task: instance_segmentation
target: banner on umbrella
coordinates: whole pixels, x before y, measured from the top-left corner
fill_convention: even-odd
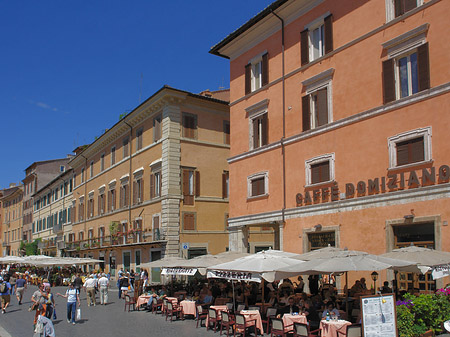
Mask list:
[[[439,279],[448,276],[450,276],[450,265],[443,265],[439,266],[433,267],[432,274],[433,280]]]
[[[194,276],[197,271],[197,269],[195,268],[184,268],[176,267],[174,268],[163,268],[162,272],[160,273],[163,275],[183,275]]]
[[[242,281],[257,282],[261,282],[261,276],[259,273],[245,272],[237,271],[215,270],[208,270],[207,275],[208,278],[220,278],[224,279]]]

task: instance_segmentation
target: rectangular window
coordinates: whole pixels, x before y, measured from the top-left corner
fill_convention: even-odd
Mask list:
[[[409,11],[419,6],[418,5],[418,0],[394,0],[395,16],[396,17],[400,16]]]
[[[140,179],[136,179],[133,184],[133,204],[139,204],[143,202],[143,182],[142,178],[138,178]]]
[[[330,180],[330,165],[328,160],[324,162],[311,165],[311,184],[315,184],[323,182],[326,182]]]
[[[248,177],[247,178],[247,197],[249,198],[261,196],[266,195],[268,195],[268,172],[261,172]]]
[[[161,184],[162,182],[161,177],[161,173],[162,172],[158,171],[150,175],[150,196],[151,198],[160,197],[161,195]]]
[[[162,135],[162,119],[161,114],[153,119],[153,141],[156,142],[161,139]]]
[[[123,152],[123,158],[125,158],[129,156],[129,139],[127,136],[124,140],[123,138],[122,144]]]
[[[98,196],[98,215],[100,215],[104,214],[105,210],[105,201],[106,197],[104,193]]]
[[[187,138],[196,139],[197,137],[197,116],[192,114],[185,113],[184,112],[182,116],[183,132],[183,137]]]
[[[228,121],[224,121],[223,124],[224,142],[224,143],[229,145],[230,143],[230,122]]]
[[[65,170],[65,166],[61,165],[60,168],[60,172],[64,172]]]
[[[225,199],[229,197],[229,173],[230,172],[226,171],[222,174],[222,198]]]
[[[73,189],[73,181],[74,183],[73,179],[70,179],[69,182],[69,193],[72,193]]]
[[[245,67],[245,93],[246,95],[268,84],[268,53],[264,53],[263,55],[260,55],[252,59]]]
[[[115,189],[112,189],[108,191],[108,211],[110,212],[115,210],[116,206],[116,198]]]
[[[120,206],[121,208],[126,207],[129,205],[129,187],[127,183],[126,185],[122,185],[120,188]]]
[[[265,182],[265,178],[263,177],[259,177],[261,178],[256,178],[251,181],[251,192],[252,190],[251,196],[255,196],[264,195],[265,193],[265,187],[264,189]]]
[[[307,185],[311,185],[316,184],[333,181],[334,179],[334,164],[335,160],[334,153],[319,156],[305,161],[306,179]]]
[[[191,231],[195,230],[196,224],[196,213],[192,213],[184,212],[183,215],[183,230],[186,230]]]
[[[153,216],[153,241],[157,241],[161,240],[160,225],[160,218],[158,214],[157,216]]]
[[[116,148],[114,145],[111,149],[111,166],[115,164],[116,162]]]
[[[310,25],[305,26],[305,30],[301,32],[301,64],[304,65],[325,55],[333,50],[332,18],[331,14],[327,13],[313,21]]]
[[[94,199],[92,198],[91,197],[88,201],[88,218],[92,218],[94,215]]]
[[[92,178],[94,174],[94,161],[91,161],[90,166],[90,178]]]
[[[136,151],[139,151],[143,146],[143,128],[141,128],[136,131]]]
[[[103,172],[105,168],[105,153],[103,153],[101,154],[100,163],[100,171]]]
[[[431,152],[431,127],[422,128],[410,131],[388,138],[389,158],[389,164],[391,169],[397,167],[417,163],[432,161]]]
[[[253,149],[255,149],[263,146],[268,144],[268,119],[267,112],[263,114],[258,116],[251,119],[252,127],[252,132],[251,137],[252,135],[252,141]]]
[[[383,98],[385,104],[400,98],[407,97],[416,93],[430,88],[429,54],[428,47],[428,43],[424,43],[417,48],[413,49],[391,58],[383,62]]]
[[[85,175],[85,170],[83,167],[81,170],[81,183],[84,183]]]
[[[329,107],[329,87],[328,86],[311,92],[307,95],[302,97],[302,113],[303,131],[305,131],[316,128],[320,126],[325,125],[331,122],[331,115]]]
[[[194,194],[199,197],[200,193],[200,175],[199,171],[195,171],[190,169],[183,169],[183,189],[184,205],[194,205]]]

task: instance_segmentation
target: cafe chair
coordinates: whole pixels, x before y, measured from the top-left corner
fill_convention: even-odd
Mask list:
[[[163,314],[167,312],[167,305],[168,301],[165,297],[163,300],[162,310],[162,314]]]
[[[239,304],[237,307],[237,312],[239,313],[241,311],[245,309],[245,304]]]
[[[229,336],[229,332],[230,326],[233,332],[234,330],[235,321],[234,318],[226,311],[222,311],[221,314],[222,318],[222,322],[220,330],[220,335],[221,335],[224,328],[226,328],[226,333],[227,337]]]
[[[128,305],[128,311],[129,313],[132,306],[134,312],[135,309],[136,311],[136,302],[134,298],[129,295],[125,295],[125,303],[124,310],[125,312]]]
[[[208,314],[207,311],[204,311],[202,306],[201,305],[197,305],[196,307],[197,311],[197,328],[198,328],[199,322],[201,327],[201,322],[207,319]]]
[[[293,331],[293,324],[290,324],[285,326],[283,320],[279,318],[272,318],[271,321],[272,326],[271,331],[271,337],[275,336],[279,336],[286,337],[288,333],[292,333]]]
[[[217,325],[221,323],[221,318],[219,318],[219,316],[216,310],[214,309],[209,308],[208,311],[208,319],[207,330],[208,330],[211,323],[215,324],[214,325],[214,332],[218,331],[217,330]]]
[[[158,313],[158,309],[161,313],[162,311],[162,306],[163,304],[161,300],[157,300],[154,296],[152,299],[152,301],[151,310],[153,314]]]
[[[233,309],[233,303],[229,302],[230,303],[226,303],[226,305],[228,309],[229,312],[233,312],[234,307]]]
[[[170,320],[172,323],[173,319],[173,316],[175,316],[175,318],[183,318],[182,307],[180,306],[174,306],[172,302],[168,301],[167,305],[166,318],[166,322],[168,318],[168,316],[170,316]]]
[[[245,337],[246,333],[246,330],[251,327],[253,327],[254,328],[255,336],[257,336],[256,319],[247,320],[244,315],[237,313],[236,312],[235,319],[235,325],[234,336],[236,336],[236,332],[241,333],[243,337]]]
[[[346,327],[346,331],[345,334],[339,331],[338,332],[338,337],[342,336],[345,337],[345,336],[350,337],[361,337],[362,335],[362,333],[361,324],[351,324],[353,325],[349,325]]]
[[[295,322],[294,325],[293,337],[317,337],[320,330],[321,329],[310,331],[308,324],[303,323],[299,323]]]
[[[263,327],[265,323],[266,325],[266,330],[268,334],[270,330],[271,329],[269,329],[271,321],[272,318],[276,318],[277,310],[276,308],[270,307],[271,308],[267,308],[266,315],[266,319],[262,319],[262,321]]]

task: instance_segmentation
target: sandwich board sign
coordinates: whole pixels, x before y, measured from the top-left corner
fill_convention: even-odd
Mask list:
[[[397,337],[397,325],[395,303],[395,294],[379,294],[381,295],[365,296],[361,296],[361,308],[362,330],[364,337]]]

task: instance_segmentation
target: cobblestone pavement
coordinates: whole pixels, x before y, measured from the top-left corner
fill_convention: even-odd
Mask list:
[[[166,322],[164,317],[144,311],[124,312],[124,301],[118,299],[118,292],[115,287],[109,292],[109,304],[105,306],[99,305],[88,307],[84,291],[81,292],[81,304],[82,318],[76,325],[68,324],[66,320],[66,299],[55,295],[57,318],[54,322],[57,337],[68,337],[73,336],[80,337],[105,336],[109,337],[122,336],[175,336],[179,337],[190,336],[207,336],[212,337],[219,334],[204,328],[196,328],[196,321],[189,319],[182,321]],[[0,314],[0,337],[24,337],[33,336],[33,324],[34,312],[27,312],[31,302],[31,295],[37,288],[31,285],[25,292],[23,304],[19,306],[16,297],[11,295],[11,303],[5,314]],[[57,287],[52,289],[52,293],[65,293],[66,287]]]

